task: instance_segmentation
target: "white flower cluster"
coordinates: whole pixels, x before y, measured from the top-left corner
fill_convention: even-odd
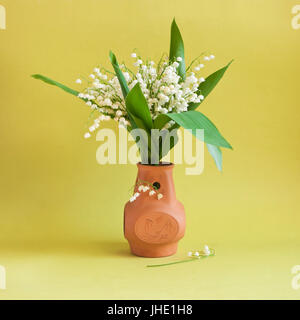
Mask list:
[[[178,73],[178,68],[182,58],[178,56],[177,61],[171,61],[166,57],[156,65],[153,61],[148,61],[144,62],[135,52],[130,55],[134,60],[134,66],[137,67],[137,73],[132,71],[123,64],[120,67],[130,90],[138,83],[139,83],[147,102],[153,120],[160,114],[165,114],[171,112],[181,112],[188,111],[188,107],[190,103],[200,103],[204,98],[199,89],[199,85],[206,80],[202,77],[197,75],[193,72],[188,72],[184,81],[182,81]],[[119,123],[119,126],[126,127],[130,125],[123,95],[118,79],[114,74],[102,68],[97,67],[89,77],[88,86],[83,92],[79,93],[78,97],[85,100],[88,107],[101,113],[101,115],[89,129],[89,131],[83,137],[88,138],[92,135],[89,133],[95,131],[101,121],[106,120],[113,119]],[[201,63],[193,69],[197,72],[203,68],[205,64]],[[203,57],[204,62],[215,58],[213,55]],[[175,122],[171,121],[165,127],[171,127]],[[82,79],[77,79],[75,83],[82,84]]]
[[[138,70],[132,83],[134,86],[138,81],[148,104],[153,120],[161,113],[165,114],[171,112],[183,112],[188,110],[189,103],[198,103],[205,99],[203,95],[199,94],[198,90],[199,84],[206,80],[202,77],[197,77],[193,71],[187,74],[185,81],[180,81],[181,79],[178,73],[179,62],[181,62],[182,58],[178,56],[177,61],[171,62],[167,59],[157,65],[152,61],[146,62],[144,63],[135,53],[131,56],[136,59],[134,65],[138,67]],[[200,66],[199,69],[195,69],[195,71],[200,71]],[[204,64],[199,64],[203,67],[204,67]]]
[[[194,251],[189,251],[188,254],[189,257],[195,257],[208,256],[214,254],[214,250],[212,250],[206,245],[204,245],[204,249],[200,251],[197,251],[199,250],[192,252]]]
[[[149,191],[148,194],[150,196],[154,196],[155,194],[158,200],[159,200],[163,198],[163,196],[160,192],[159,194],[156,189],[149,183],[143,183],[145,184],[139,183],[138,190],[138,192],[137,192],[131,197],[129,201],[132,202],[136,200],[141,194],[142,192],[146,193],[145,192]]]

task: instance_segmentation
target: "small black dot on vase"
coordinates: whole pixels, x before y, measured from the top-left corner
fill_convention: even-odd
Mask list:
[[[157,189],[160,189],[160,183],[158,182],[154,182],[153,185],[155,188],[155,189],[159,190]]]

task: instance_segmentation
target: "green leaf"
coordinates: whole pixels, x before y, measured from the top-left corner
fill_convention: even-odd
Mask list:
[[[142,120],[137,116],[129,112],[128,114],[130,119],[133,123],[133,128],[136,129],[142,129],[146,131],[148,133],[149,133],[149,129],[148,128],[143,121],[144,120]]]
[[[174,132],[175,132],[174,137],[171,136],[172,130],[168,130],[169,134],[163,139],[162,138],[162,143],[160,153],[160,160],[166,155],[167,155],[169,151],[173,149],[173,148],[177,143],[179,139],[178,137],[177,130],[176,128]],[[168,151],[164,153],[164,147],[168,140],[170,141],[169,149]]]
[[[131,130],[130,132],[136,143],[140,152],[141,158],[143,164],[149,163],[149,157],[151,150],[151,144],[149,131],[147,129],[144,125],[143,121],[137,117],[136,117],[131,114],[129,114],[130,120],[132,124],[132,126],[134,130]],[[142,132],[139,130],[143,128]]]
[[[215,87],[217,84],[221,79],[233,60],[232,60],[224,67],[218,70],[212,74],[207,77],[204,82],[203,82],[199,85],[197,93],[198,95],[202,95],[206,98],[209,94]],[[189,106],[188,110],[194,110],[199,106],[201,102],[199,103],[190,103]]]
[[[184,45],[182,37],[179,29],[174,18],[172,22],[171,29],[171,34],[170,47],[169,58],[172,62],[173,59],[175,61],[177,57],[181,57],[182,61],[178,62],[179,64],[178,70],[178,74],[181,76],[182,80],[185,80],[186,72],[185,62],[184,53]]]
[[[153,128],[155,129],[159,129],[161,130],[170,120],[170,118],[165,114],[159,114],[154,120],[153,124]]]
[[[173,147],[177,144],[178,140],[177,130],[176,128],[173,132],[167,129],[152,129],[151,132],[151,163],[153,164],[157,164],[164,156],[168,154]]]
[[[217,146],[222,147],[233,149],[231,146],[220,133],[216,127],[205,115],[200,112],[194,111],[186,111],[188,112],[176,113],[168,113],[167,115],[172,119],[178,124],[184,128],[192,131],[192,132],[197,138],[196,129],[204,129],[204,142]]]
[[[206,144],[208,150],[211,155],[212,156],[219,171],[222,171],[222,153],[221,149],[217,146],[216,146],[210,144]]]
[[[160,160],[176,145],[178,141],[178,136],[176,131],[174,137],[174,138],[170,139],[170,136],[173,129],[177,130],[180,126],[176,123],[171,127],[167,129],[163,129],[163,128],[171,119],[165,114],[161,114],[156,117],[156,118],[153,123],[153,127],[154,129],[165,130],[169,133],[164,136],[162,136],[160,145],[159,146],[159,160]],[[170,143],[168,152],[164,152],[164,147],[168,141],[169,139]]]
[[[149,130],[151,130],[153,126],[152,120],[149,108],[146,100],[140,87],[139,83],[137,83],[130,91],[126,97],[125,100],[126,106],[128,111],[133,117],[138,119],[142,121],[144,126]]]
[[[71,94],[75,96],[78,96],[79,92],[68,87],[60,83],[42,75],[38,74],[35,74],[31,76],[35,79],[41,80],[46,83],[54,86],[58,87],[66,92]]]
[[[120,84],[124,98],[124,100],[129,92],[129,89],[127,83],[123,74],[121,70],[117,61],[116,57],[112,51],[110,51],[109,54],[110,60]]]

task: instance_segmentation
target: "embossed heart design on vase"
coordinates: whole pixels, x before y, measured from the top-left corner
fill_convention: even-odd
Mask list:
[[[147,181],[158,188],[163,197],[161,199],[151,196],[147,193],[141,193],[135,201],[130,201],[126,203],[124,213],[124,234],[129,243],[132,253],[139,256],[148,257],[158,257],[169,256],[175,254],[177,250],[178,241],[184,236],[185,228],[185,214],[183,205],[176,199],[175,189],[172,175],[174,164],[168,163],[162,163],[158,165],[146,165],[138,163],[138,173],[135,187],[134,194],[138,191],[138,181]]]

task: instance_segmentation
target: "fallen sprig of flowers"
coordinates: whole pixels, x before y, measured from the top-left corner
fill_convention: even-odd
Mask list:
[[[188,254],[189,259],[185,259],[167,263],[161,264],[147,265],[147,267],[159,267],[177,264],[195,261],[205,258],[215,256],[216,254],[215,249],[210,248],[206,245],[205,245],[203,250],[189,251]]]
[[[170,50],[168,55],[164,54],[158,63],[151,60],[143,59],[136,51],[130,55],[134,60],[135,71],[125,65],[125,63],[119,64],[114,53],[110,51],[109,56],[114,72],[107,70],[103,67],[97,66],[89,76],[85,88],[79,91],[70,88],[45,76],[38,74],[31,76],[49,84],[58,87],[84,101],[88,107],[92,109],[93,122],[89,127],[89,131],[84,134],[85,139],[91,137],[91,133],[97,130],[103,121],[114,120],[122,127],[126,128],[130,132],[138,146],[143,164],[158,164],[165,155],[174,147],[178,140],[177,131],[181,126],[189,131],[199,139],[204,141],[219,170],[222,170],[222,154],[221,147],[232,149],[231,145],[224,138],[213,123],[202,113],[196,110],[214,88],[223,76],[231,62],[205,78],[201,75],[205,63],[215,58],[213,54],[202,54],[192,61],[186,69],[184,46],[182,37],[174,18],[171,27],[171,33]],[[204,129],[204,136],[197,134],[197,129]],[[81,84],[82,80],[77,78],[76,83]]]
[[[209,246],[204,246],[204,250],[196,251],[193,252],[193,251],[188,252],[188,259],[180,260],[172,262],[162,264],[148,265],[146,266],[149,267],[158,267],[165,266],[182,263],[194,261],[212,256],[216,256],[214,255],[216,254],[214,249],[207,247]]]
[[[215,250],[214,249],[210,249],[207,245],[204,245],[204,249],[199,251],[197,250],[193,252],[194,251],[189,251],[188,254],[189,257],[193,257],[193,256],[195,257],[208,256],[215,253]]]

